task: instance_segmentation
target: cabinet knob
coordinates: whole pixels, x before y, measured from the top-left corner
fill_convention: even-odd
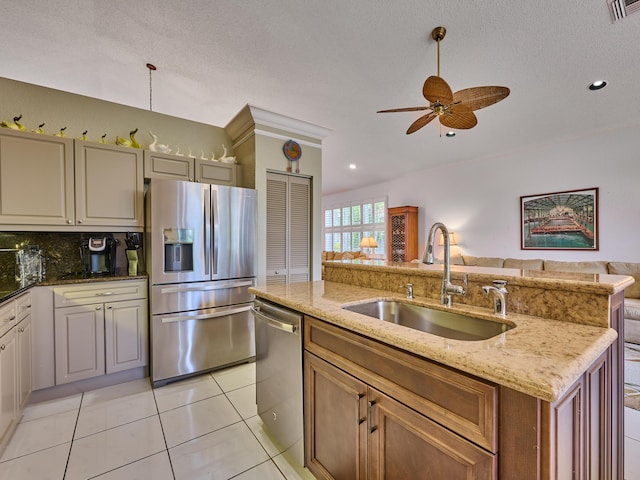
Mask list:
[[[109,305],[105,308],[107,309],[111,309],[114,308],[110,305]]]
[[[96,309],[96,310],[100,310],[103,308],[101,306],[97,306]]]
[[[82,224],[83,222],[82,218],[81,220],[80,218],[78,221],[78,224]]]
[[[24,333],[25,329],[25,327],[21,327],[19,330],[20,333]]]
[[[67,219],[66,223],[68,224],[72,224],[72,220],[71,219]]]
[[[6,347],[5,344],[2,344],[0,347],[0,351],[4,351]]]

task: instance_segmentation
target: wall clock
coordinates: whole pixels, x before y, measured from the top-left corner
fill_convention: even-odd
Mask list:
[[[288,140],[283,146],[283,152],[289,163],[287,169],[288,173],[292,171],[292,162],[299,162],[302,155],[302,150],[299,144],[292,140]],[[296,173],[300,173],[299,167],[299,163],[296,163]]]

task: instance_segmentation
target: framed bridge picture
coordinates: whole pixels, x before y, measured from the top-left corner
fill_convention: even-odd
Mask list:
[[[588,250],[595,251],[599,250],[598,233],[598,188],[549,193],[520,197],[521,213],[521,250]]]

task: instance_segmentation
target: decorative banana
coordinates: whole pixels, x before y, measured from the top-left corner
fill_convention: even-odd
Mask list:
[[[116,144],[118,145],[125,146],[133,148],[141,148],[140,144],[136,141],[135,136],[138,130],[138,127],[134,130],[130,131],[130,139],[128,140],[117,136],[116,139]]]
[[[45,132],[43,128],[45,124],[44,122],[40,124],[37,130],[32,130],[33,133],[45,134]]]
[[[19,123],[19,119],[20,121],[22,117],[22,114],[18,116],[13,117],[13,123],[4,121],[0,122],[0,126],[4,128],[8,128],[16,130],[26,131],[27,130],[25,126]]]

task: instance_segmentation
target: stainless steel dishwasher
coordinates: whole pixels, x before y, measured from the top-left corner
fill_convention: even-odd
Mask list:
[[[302,315],[260,299],[255,299],[253,309],[256,333],[256,400],[258,413],[272,435],[289,455],[304,467],[303,387],[302,350]]]

